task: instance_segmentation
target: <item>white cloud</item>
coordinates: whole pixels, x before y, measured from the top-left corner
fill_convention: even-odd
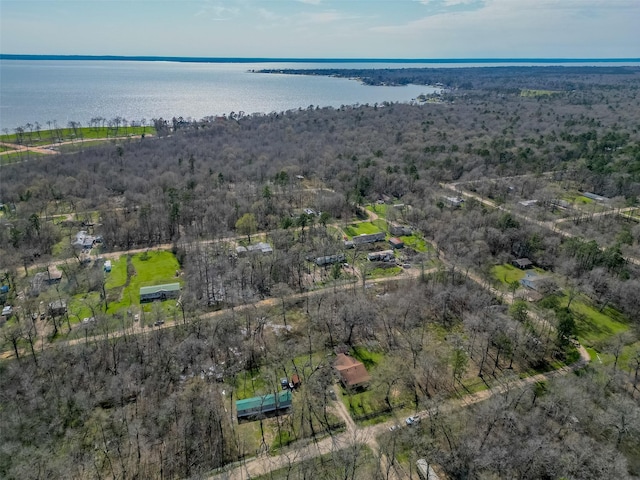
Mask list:
[[[236,6],[225,0],[206,0],[203,4],[200,10],[196,14],[196,16],[206,16],[211,17],[215,20],[225,19],[239,15],[239,10]]]
[[[640,3],[636,0],[487,0],[476,10],[443,10],[404,24],[374,27],[370,30],[393,40],[398,44],[412,45],[415,52],[421,44],[423,53],[417,56],[428,57],[435,54],[441,57],[450,56],[517,56],[530,57],[541,56],[554,57],[638,56],[640,47],[635,25],[640,15]]]
[[[301,23],[308,24],[322,24],[333,23],[337,21],[344,20],[346,16],[336,11],[323,11],[325,12],[309,13],[305,13],[300,15],[299,19]]]
[[[471,4],[478,3],[478,0],[444,0],[443,2],[444,6],[449,7],[460,5],[466,5]]]
[[[298,2],[307,4],[312,5],[318,5],[320,4],[322,0],[297,0]]]

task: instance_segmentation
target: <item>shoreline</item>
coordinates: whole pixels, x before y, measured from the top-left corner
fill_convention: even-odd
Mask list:
[[[0,60],[59,61],[134,61],[157,62],[200,63],[399,63],[422,64],[490,64],[495,63],[508,65],[516,63],[537,64],[562,64],[593,63],[597,64],[610,63],[618,64],[625,63],[640,63],[640,57],[636,58],[434,58],[430,59],[424,58],[298,58],[276,57],[199,57],[177,56],[133,55],[78,55],[56,54],[12,54],[0,53]]]

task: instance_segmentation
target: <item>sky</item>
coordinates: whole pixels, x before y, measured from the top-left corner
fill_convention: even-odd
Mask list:
[[[0,0],[0,54],[142,55],[163,56],[311,58],[640,58],[640,0]]]

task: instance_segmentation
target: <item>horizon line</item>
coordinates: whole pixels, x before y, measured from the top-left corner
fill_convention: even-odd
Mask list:
[[[74,54],[10,54],[0,53],[0,60],[79,60],[128,61],[156,61],[194,63],[328,63],[582,63],[586,62],[595,63],[617,63],[640,62],[640,57],[634,58],[621,57],[605,58],[551,57],[507,57],[457,58],[377,58],[355,57],[218,57],[170,56],[146,55],[96,55]]]

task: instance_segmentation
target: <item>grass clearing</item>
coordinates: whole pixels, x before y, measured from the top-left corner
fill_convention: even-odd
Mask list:
[[[241,400],[259,395],[264,395],[270,390],[265,379],[265,373],[260,368],[255,370],[247,371],[243,371],[236,375],[233,382],[234,391],[236,400]]]
[[[357,359],[363,363],[368,370],[376,367],[383,361],[385,356],[382,352],[378,352],[367,349],[363,347],[358,346],[353,348],[353,352],[352,353],[353,357]]]
[[[140,305],[139,294],[139,289],[145,286],[158,285],[172,283],[183,283],[175,276],[180,267],[174,255],[168,251],[156,251],[137,254],[130,257],[130,263],[126,255],[121,256],[118,260],[112,261],[112,271],[108,273],[106,285],[107,295],[110,300],[107,313],[114,313],[124,308],[128,308],[132,305]],[[144,304],[142,308],[147,312],[151,312],[153,304]],[[168,307],[173,305],[173,301],[168,300],[162,303],[169,305],[165,309],[173,311]]]
[[[406,247],[412,248],[414,250],[421,253],[426,252],[432,249],[431,245],[424,240],[424,239],[419,237],[415,235],[411,235],[409,236],[403,236],[399,237],[404,243]]]
[[[583,345],[600,350],[599,346],[613,335],[627,331],[629,328],[627,321],[621,313],[610,307],[605,308],[602,312],[589,304],[589,299],[582,297],[571,302],[571,309],[574,314],[577,329],[577,333],[579,340]]]
[[[62,128],[32,132],[26,131],[20,135],[16,133],[10,134],[0,135],[0,141],[7,143],[17,143],[30,146],[41,146],[68,141],[77,140],[106,139],[110,138],[137,135],[153,135],[156,133],[155,128],[148,126],[121,126],[119,127],[81,127],[76,129],[70,128]]]
[[[373,204],[367,206],[366,209],[367,210],[374,213],[380,217],[381,218],[386,218],[388,207],[386,204]]]
[[[593,199],[580,195],[579,195],[575,197],[574,202],[575,203],[582,204],[584,205],[593,203],[594,201]]]
[[[508,286],[514,282],[518,282],[525,277],[525,271],[506,263],[505,264],[499,265],[492,267],[491,272],[495,279],[504,284],[502,285]]]
[[[359,223],[353,223],[348,226],[344,229],[345,234],[349,237],[354,237],[363,234],[370,234],[379,233],[383,231],[380,227],[372,222],[361,222]],[[380,220],[375,223],[380,223]]]
[[[383,267],[377,267],[367,272],[367,278],[383,278],[396,276],[402,273],[403,268],[395,265],[390,265]]]

